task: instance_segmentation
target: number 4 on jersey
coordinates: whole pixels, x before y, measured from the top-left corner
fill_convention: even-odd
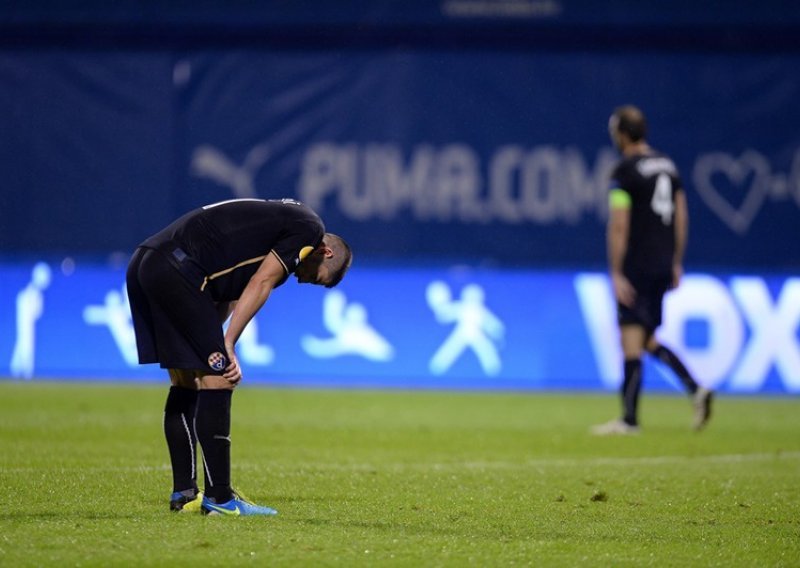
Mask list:
[[[671,225],[675,207],[673,202],[672,189],[672,181],[667,173],[660,173],[656,180],[654,192],[651,201],[651,207],[654,212],[661,217],[662,222],[666,225]]]

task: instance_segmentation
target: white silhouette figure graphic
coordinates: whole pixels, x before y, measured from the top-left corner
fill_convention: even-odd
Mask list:
[[[126,364],[132,368],[138,365],[138,355],[135,336],[126,287],[124,284],[121,290],[108,290],[103,305],[89,305],[84,308],[83,317],[85,323],[91,325],[103,325],[107,326]]]
[[[274,349],[267,345],[258,343],[258,325],[257,321],[254,317],[246,326],[242,332],[237,345],[238,356],[244,362],[248,364],[263,366],[271,365],[275,358]]]
[[[433,281],[427,288],[425,297],[438,322],[445,324],[455,322],[455,327],[450,335],[435,353],[429,363],[429,369],[434,375],[444,374],[468,347],[474,352],[484,372],[488,375],[497,375],[501,369],[501,363],[495,342],[503,339],[505,329],[502,321],[484,306],[485,293],[480,286],[473,284],[467,285],[462,291],[460,300],[453,300],[450,289],[443,281]]]
[[[238,358],[244,363],[261,366],[267,366],[273,363],[275,356],[274,349],[268,345],[259,343],[259,332],[257,319],[253,317],[243,330],[237,343],[236,349]],[[227,319],[223,322],[223,330],[227,330],[230,323],[230,314]]]
[[[239,198],[252,198],[257,197],[254,184],[254,179],[258,170],[266,161],[269,155],[269,151],[266,144],[260,144],[251,149],[248,153],[242,166],[237,166],[226,156],[222,152],[210,145],[201,145],[194,150],[190,168],[191,173],[198,177],[205,177],[217,182],[218,184],[230,187],[234,195]]]
[[[36,323],[42,316],[44,309],[44,296],[43,292],[51,283],[51,269],[47,264],[39,262],[35,265],[32,271],[31,280],[16,296],[16,340],[10,364],[10,371],[13,376],[29,379],[33,376],[35,364],[35,331]]]
[[[331,358],[349,354],[356,355],[375,361],[384,362],[393,358],[394,350],[391,344],[368,323],[367,309],[359,303],[348,303],[343,291],[332,290],[325,295],[323,306],[323,322],[333,336],[329,338],[319,338],[308,335],[302,337],[301,344],[306,353],[315,358]]]

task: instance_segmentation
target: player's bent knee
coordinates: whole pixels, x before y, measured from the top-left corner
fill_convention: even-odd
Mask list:
[[[235,385],[221,375],[205,375],[200,377],[199,382],[199,388],[209,390],[234,390]]]
[[[196,389],[197,387],[195,379],[199,374],[195,370],[181,369],[168,369],[168,370],[172,385],[190,389]]]

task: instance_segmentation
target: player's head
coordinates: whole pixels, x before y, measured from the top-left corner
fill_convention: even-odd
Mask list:
[[[647,122],[643,113],[638,107],[631,105],[626,105],[616,108],[609,119],[609,134],[616,147],[621,150],[627,145],[644,142],[647,135]]]
[[[322,242],[332,249],[334,255],[327,259],[329,270],[330,280],[325,286],[329,288],[336,286],[342,280],[352,264],[352,252],[348,244],[340,237],[332,233],[326,233]]]
[[[311,283],[331,288],[337,285],[343,278],[352,263],[352,253],[348,244],[340,236],[330,233],[326,233],[321,244],[300,263],[295,270],[296,279],[300,283]]]

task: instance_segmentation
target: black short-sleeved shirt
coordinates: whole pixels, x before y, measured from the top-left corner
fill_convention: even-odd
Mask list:
[[[662,277],[671,274],[675,245],[675,235],[674,222],[676,193],[684,190],[678,171],[670,158],[658,152],[625,158],[614,168],[611,179],[611,192],[618,195],[612,195],[612,203],[619,203],[619,198],[627,194],[630,208],[630,228],[623,271],[629,278],[648,277]],[[625,194],[618,194],[620,190]]]
[[[251,277],[268,254],[274,254],[284,267],[285,276],[278,285],[282,284],[303,258],[321,243],[325,230],[322,220],[308,206],[293,200],[235,199],[205,206],[186,214],[143,242],[141,246],[160,250],[184,264],[188,261],[197,268],[202,280],[200,287],[210,292],[214,301],[234,301],[238,299]]]

